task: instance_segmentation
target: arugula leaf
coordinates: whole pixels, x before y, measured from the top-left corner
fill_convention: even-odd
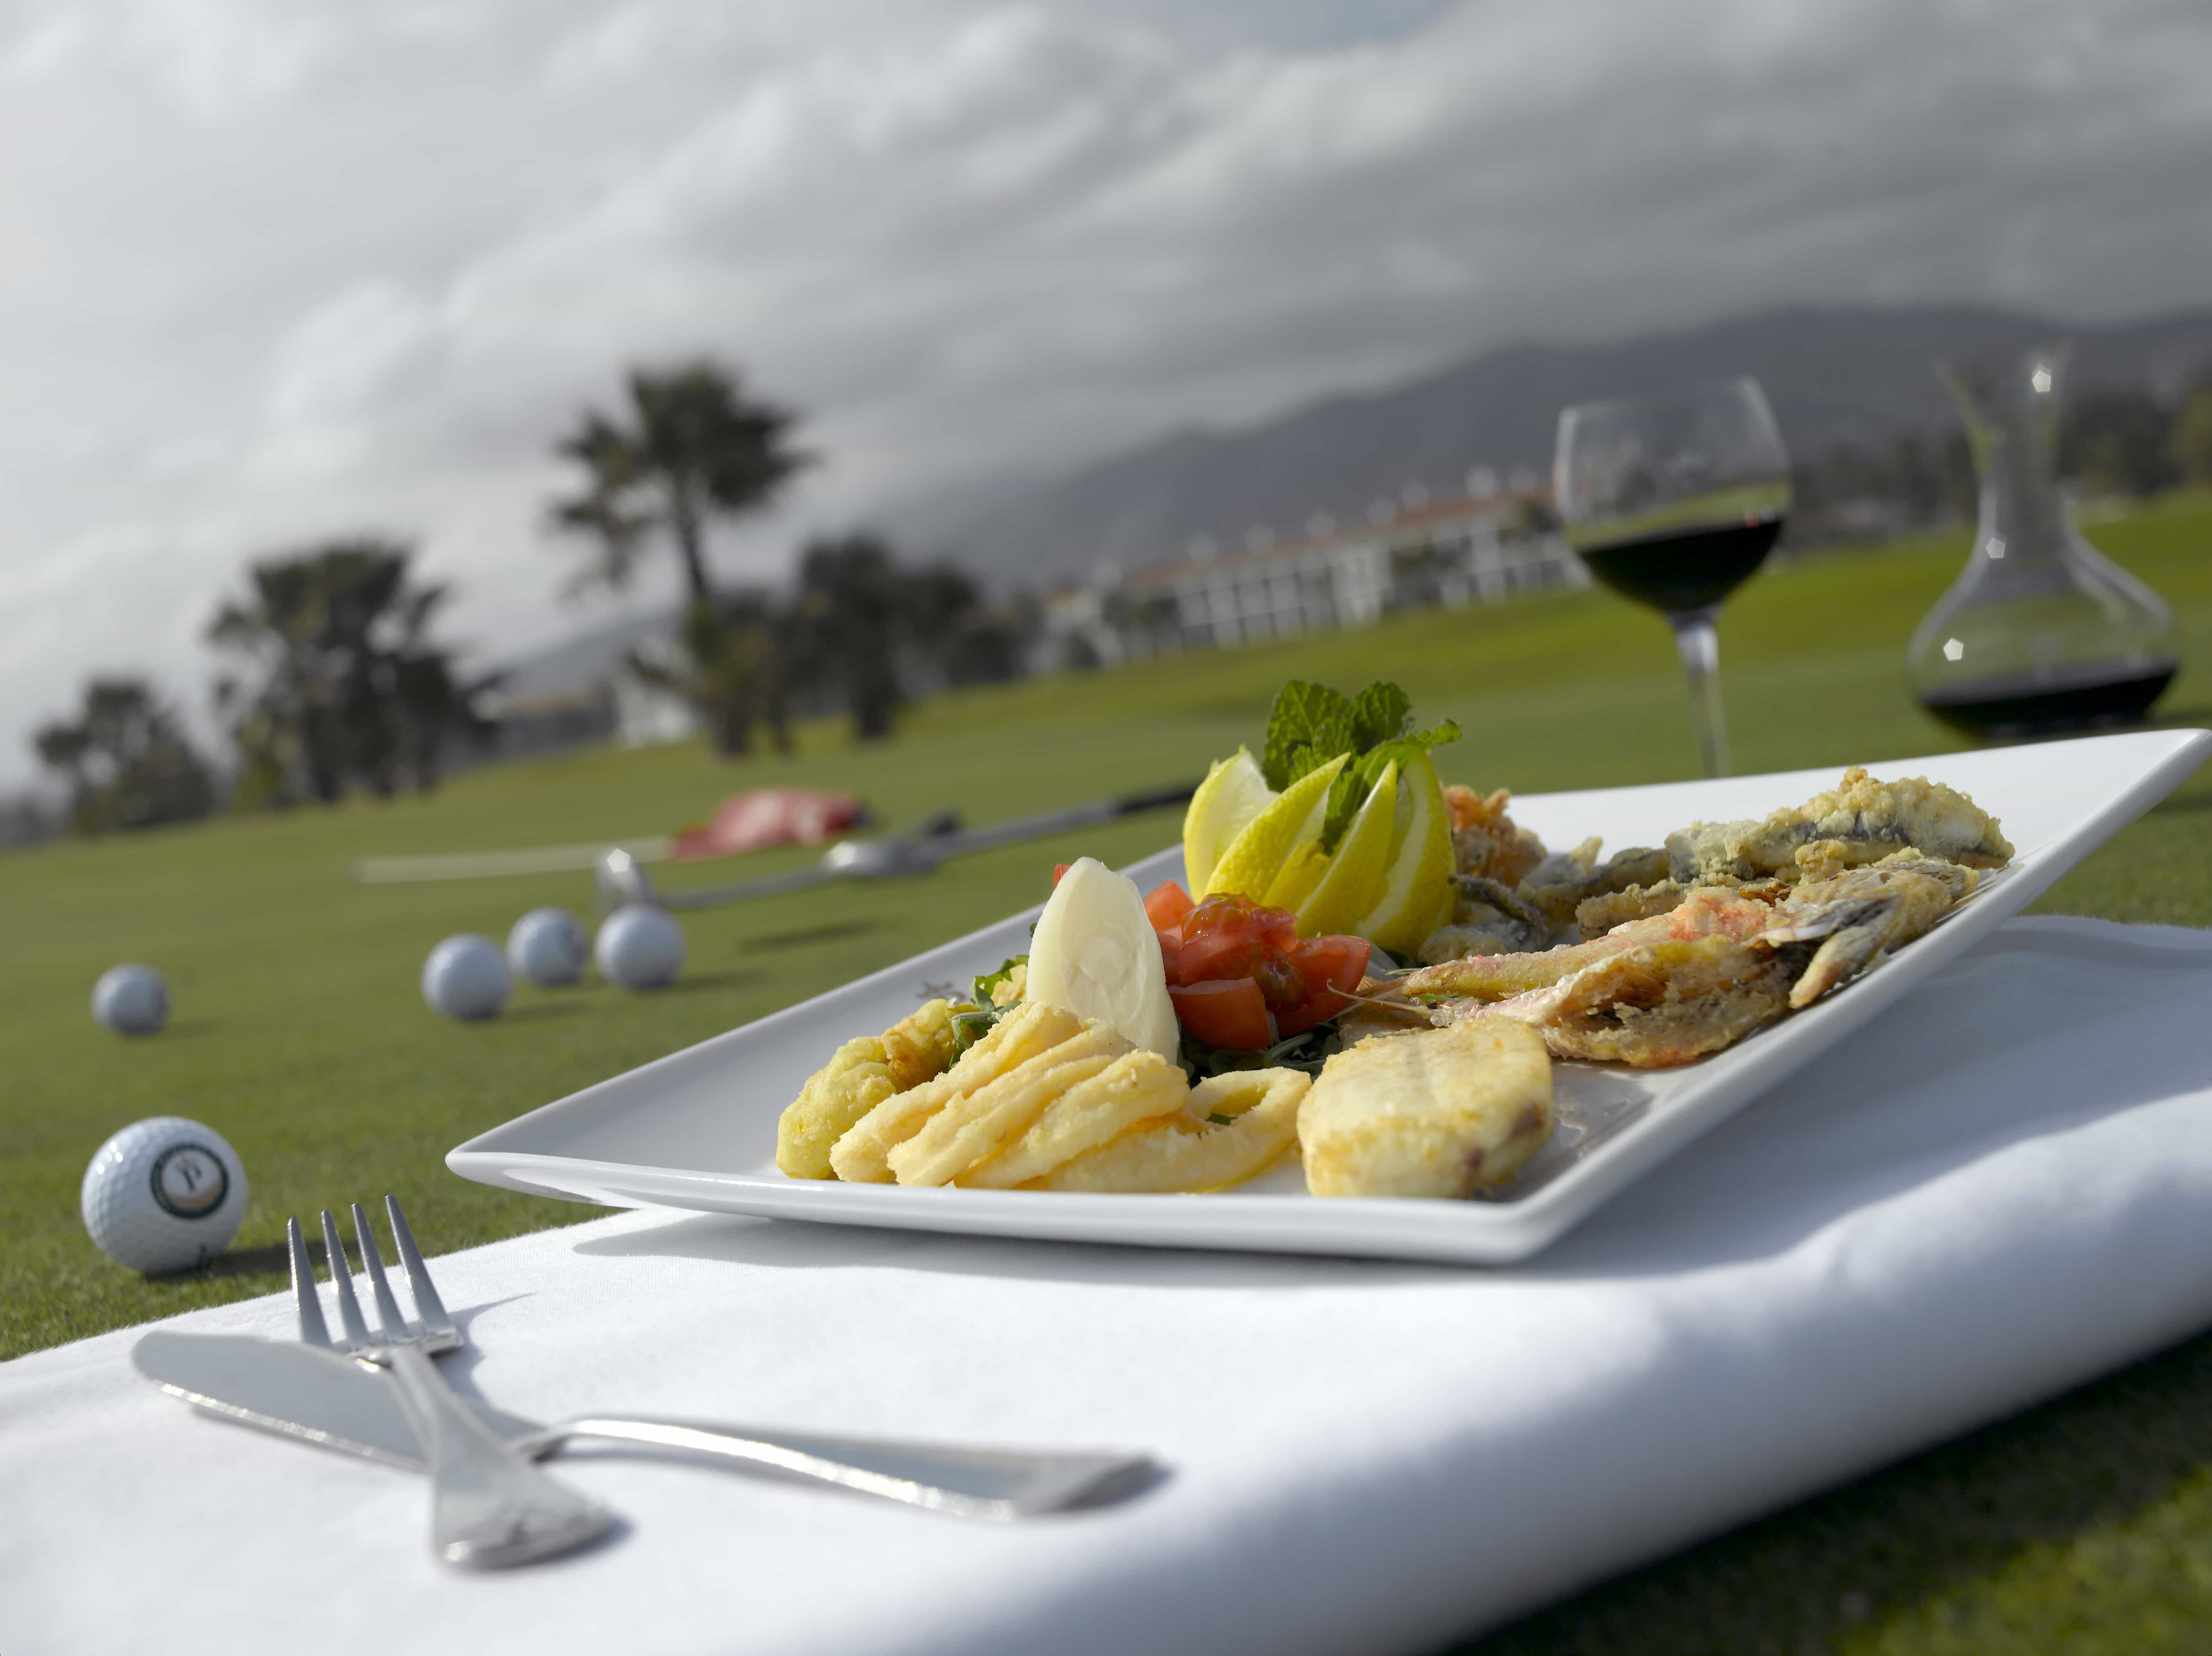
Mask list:
[[[991,992],[1008,979],[1015,968],[1026,962],[1026,955],[1006,959],[996,972],[974,979],[970,995],[974,1004],[970,1010],[953,1013],[947,1020],[954,1034],[956,1055],[965,1052],[1000,1020],[1021,1004],[1018,1000],[1002,1008],[993,1005]]]

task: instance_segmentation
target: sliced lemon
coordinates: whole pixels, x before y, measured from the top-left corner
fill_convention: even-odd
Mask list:
[[[1356,931],[1395,955],[1411,955],[1441,921],[1451,899],[1449,876],[1453,867],[1449,820],[1439,779],[1431,761],[1424,755],[1407,760],[1400,784],[1400,809],[1394,828],[1394,852],[1381,899],[1357,924]]]
[[[1293,852],[1261,901],[1268,907],[1296,911],[1312,893],[1328,870],[1330,860],[1328,854],[1321,850],[1317,842],[1308,844],[1302,852]]]
[[[1325,816],[1328,788],[1351,756],[1344,754],[1292,784],[1243,828],[1213,866],[1203,889],[1194,888],[1194,895],[1231,894],[1261,901],[1292,855],[1317,841]]]
[[[1385,767],[1342,837],[1321,881],[1297,913],[1298,934],[1306,937],[1348,931],[1375,906],[1386,889],[1392,857],[1399,771],[1395,761]]]
[[[1214,763],[1190,800],[1182,834],[1188,890],[1203,894],[1218,858],[1244,828],[1277,798],[1248,749],[1241,747],[1234,756]]]

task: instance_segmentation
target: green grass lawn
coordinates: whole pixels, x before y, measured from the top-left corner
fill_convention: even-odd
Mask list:
[[[496,1022],[461,1028],[424,1010],[416,981],[428,945],[459,930],[500,935],[529,906],[589,907],[583,874],[421,886],[350,886],[350,858],[629,837],[667,830],[741,786],[781,780],[858,792],[893,826],[951,804],[976,822],[1198,774],[1209,757],[1255,741],[1275,686],[1294,673],[1352,688],[1378,676],[1405,683],[1422,715],[1455,716],[1468,734],[1439,755],[1446,778],[1532,792],[1692,775],[1696,749],[1670,642],[1654,618],[1590,592],[1468,612],[1412,614],[1359,632],[945,697],[913,712],[894,744],[858,751],[830,725],[807,728],[799,756],[726,767],[693,747],[581,754],[460,778],[430,801],[366,802],[0,858],[0,895],[15,944],[0,956],[0,1357],[169,1313],[279,1289],[283,1216],[391,1190],[403,1197],[426,1244],[441,1251],[587,1216],[592,1210],[486,1189],[445,1173],[446,1149],[524,1110],[896,960],[1036,900],[1052,861],[1082,851],[1126,861],[1174,837],[1163,816],[963,860],[919,883],[824,890],[686,916],[691,959],[683,984],[657,996],[524,989]],[[2212,1344],[2202,1342],[2086,1392],[1630,1578],[1484,1642],[1484,1651],[2113,1650],[2156,1647],[2160,1628],[2212,1627]],[[1948,749],[1959,744],[1913,707],[1900,680],[1905,637],[1959,567],[1963,536],[1779,567],[1740,593],[1722,622],[1724,673],[1738,768],[1750,772]],[[205,1119],[238,1146],[254,1196],[233,1253],[201,1273],[149,1283],[102,1259],[78,1225],[77,1181],[100,1140],[131,1119],[170,1112]],[[2212,778],[2202,773],[2047,895],[2043,909],[2212,925]],[[2161,710],[2168,722],[2212,725],[2212,499],[2181,496],[2093,531],[2100,544],[2173,601],[2187,627],[2186,669]],[[97,974],[123,959],[151,961],[170,978],[176,1021],[159,1040],[123,1042],[93,1026],[86,1000]],[[804,859],[793,851],[669,877],[708,883]]]

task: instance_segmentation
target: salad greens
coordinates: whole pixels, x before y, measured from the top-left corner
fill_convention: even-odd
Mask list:
[[[1398,685],[1377,680],[1350,699],[1329,686],[1292,679],[1279,692],[1270,713],[1261,765],[1267,785],[1279,792],[1343,754],[1353,755],[1331,786],[1321,842],[1322,851],[1332,852],[1384,769],[1395,761],[1403,767],[1407,759],[1460,738],[1459,726],[1448,719],[1425,731],[1414,731],[1410,699]]]
[[[993,1004],[992,992],[1010,979],[1016,967],[1026,965],[1027,955],[1007,958],[996,971],[974,979],[969,996],[974,1004],[969,1010],[953,1012],[948,1021],[955,1036],[955,1057],[968,1051],[1002,1018],[1021,1004],[1018,999],[1003,1007]]]

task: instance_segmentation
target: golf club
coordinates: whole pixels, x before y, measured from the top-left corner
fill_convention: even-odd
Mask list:
[[[663,893],[656,889],[638,857],[622,848],[609,849],[599,855],[593,868],[598,900],[603,913],[632,903],[654,904],[671,910],[703,908],[803,890],[839,880],[873,880],[925,875],[951,858],[1188,803],[1199,785],[1194,781],[1152,792],[1058,810],[973,829],[963,828],[957,812],[943,811],[901,834],[868,841],[841,840],[830,847],[817,864],[718,886]]]

